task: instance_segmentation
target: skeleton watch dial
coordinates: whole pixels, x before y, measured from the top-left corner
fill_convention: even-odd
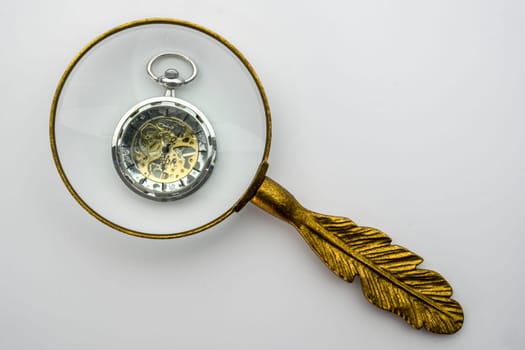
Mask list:
[[[124,183],[135,192],[147,198],[162,201],[180,199],[192,193],[202,186],[213,170],[216,154],[216,138],[212,127],[205,115],[193,105],[181,99],[174,97],[174,89],[191,81],[196,75],[196,66],[189,58],[178,53],[165,53],[154,57],[148,64],[148,72],[153,79],[167,88],[166,96],[153,98],[141,102],[129,110],[120,121],[114,133],[112,148],[113,160],[117,171]],[[187,80],[178,79],[178,73],[173,69],[167,70],[163,76],[157,78],[150,68],[154,62],[164,56],[174,56],[184,59],[192,65],[193,73]]]

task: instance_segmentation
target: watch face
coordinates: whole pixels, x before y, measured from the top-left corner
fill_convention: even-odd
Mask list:
[[[155,200],[163,201],[180,199],[195,191],[202,186],[213,170],[216,153],[216,141],[214,132],[207,118],[197,108],[185,101],[172,97],[160,97],[143,101],[126,113],[119,123],[114,134],[112,148],[114,164],[120,176],[131,189],[142,196]]]

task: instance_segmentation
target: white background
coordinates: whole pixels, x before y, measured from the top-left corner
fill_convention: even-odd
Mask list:
[[[0,259],[0,349],[315,349],[336,348],[375,349],[521,349],[525,346],[523,297],[525,173],[525,99],[524,3],[519,1],[258,1],[91,1],[86,2],[62,1],[14,1],[3,3],[0,15],[2,53],[0,57],[2,180]],[[48,115],[54,89],[66,65],[87,42],[110,27],[135,19],[154,16],[175,17],[199,23],[225,36],[246,55],[259,74],[269,96],[274,122],[270,175],[284,185],[307,206],[321,212],[349,216],[361,224],[379,227],[400,243],[426,258],[422,266],[441,272],[452,285],[466,313],[464,328],[453,336],[441,336],[411,329],[400,319],[373,306],[363,299],[358,282],[347,284],[328,271],[291,227],[270,217],[252,205],[214,229],[192,237],[169,241],[153,241],[129,237],[104,226],[86,213],[65,190],[52,163],[48,141]]]

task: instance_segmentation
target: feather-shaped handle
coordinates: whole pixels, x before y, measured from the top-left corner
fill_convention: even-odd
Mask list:
[[[418,329],[422,327],[434,333],[451,334],[459,330],[463,322],[463,312],[460,304],[451,298],[452,289],[446,280],[437,272],[416,268],[424,260],[401,246],[392,245],[389,237],[377,229],[358,226],[348,218],[329,216],[312,212],[301,206],[290,193],[270,178],[265,178],[251,202],[273,215],[288,222],[296,228],[312,249],[333,272],[348,282],[352,282],[355,276],[360,276],[364,295],[370,302],[383,309],[397,314],[413,327]]]

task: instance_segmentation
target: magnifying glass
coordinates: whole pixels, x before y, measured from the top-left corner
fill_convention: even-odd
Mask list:
[[[453,298],[451,286],[436,272],[416,268],[423,260],[405,248],[391,244],[391,239],[378,229],[359,226],[349,219],[316,213],[302,207],[288,191],[266,176],[271,138],[270,108],[261,82],[247,59],[227,40],[207,28],[185,21],[155,18],[131,22],[109,30],[96,38],[80,51],[66,69],[60,80],[52,103],[50,119],[50,140],[53,157],[59,174],[72,196],[92,216],[116,230],[139,237],[158,239],[177,238],[197,233],[217,225],[250,202],[295,227],[312,249],[334,273],[349,282],[359,275],[365,297],[376,306],[399,315],[412,326],[443,334],[455,333],[463,324],[463,310]]]

